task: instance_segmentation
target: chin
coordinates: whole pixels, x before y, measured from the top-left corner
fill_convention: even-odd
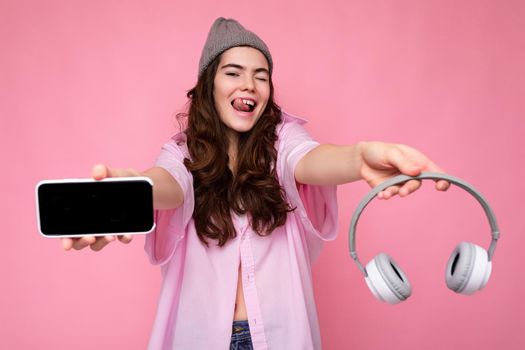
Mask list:
[[[234,131],[238,133],[244,133],[248,132],[252,130],[254,125],[248,125],[250,126],[242,125],[233,125],[231,126],[227,125],[227,127]]]
[[[245,119],[235,114],[229,118],[228,123],[224,123],[228,128],[239,133],[243,133],[251,131],[261,116],[257,116],[256,118],[251,118]]]

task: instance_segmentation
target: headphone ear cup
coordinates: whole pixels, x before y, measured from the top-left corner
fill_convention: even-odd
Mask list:
[[[406,275],[392,258],[386,254],[381,253],[368,263],[366,267],[367,276],[365,280],[369,288],[377,299],[384,301],[390,304],[396,304],[407,299],[411,294],[411,286]]]
[[[453,251],[448,261],[446,271],[446,283],[448,288],[457,293],[466,294],[472,294],[481,289],[486,285],[490,276],[492,268],[492,264],[488,259],[488,254],[486,250],[475,244],[466,242],[461,242]]]

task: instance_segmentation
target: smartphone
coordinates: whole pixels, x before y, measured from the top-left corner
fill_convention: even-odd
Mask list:
[[[155,228],[153,202],[153,182],[147,177],[125,177],[123,178],[107,178],[102,180],[86,179],[41,180],[36,186],[37,223],[40,234],[46,237],[74,237],[86,235],[96,236],[130,234],[143,234],[151,232]]]

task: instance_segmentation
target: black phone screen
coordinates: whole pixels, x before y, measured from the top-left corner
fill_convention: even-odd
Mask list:
[[[67,236],[97,234],[107,234],[145,232],[150,231],[154,226],[152,185],[146,180],[127,180],[125,181],[108,181],[53,183],[43,183],[38,188],[38,208],[41,233],[47,236]]]

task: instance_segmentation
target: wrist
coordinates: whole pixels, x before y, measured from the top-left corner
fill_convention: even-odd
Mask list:
[[[363,173],[365,162],[365,152],[368,147],[369,147],[370,143],[369,141],[361,141],[355,144],[355,152],[356,166],[358,170],[358,174],[359,180],[363,180],[366,178],[365,177]]]

